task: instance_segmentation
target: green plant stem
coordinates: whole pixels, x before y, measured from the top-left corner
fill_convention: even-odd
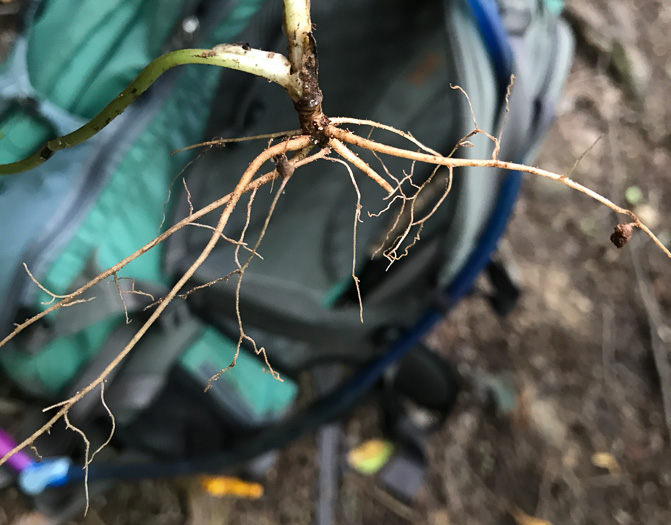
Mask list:
[[[254,49],[248,49],[235,45],[220,45],[211,50],[201,49],[187,49],[170,52],[158,57],[145,67],[129,85],[99,113],[83,126],[69,134],[49,140],[28,157],[19,161],[0,165],[0,176],[18,173],[32,169],[46,161],[57,151],[72,147],[83,142],[99,132],[118,116],[165,72],[177,66],[188,64],[201,64],[214,65],[248,72],[268,79],[281,85],[290,92],[295,89],[295,78],[291,76],[289,62],[282,54],[270,53]]]

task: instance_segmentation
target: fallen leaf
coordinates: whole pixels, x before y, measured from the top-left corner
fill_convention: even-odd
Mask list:
[[[620,465],[612,454],[605,452],[598,453],[594,453],[591,458],[592,464],[600,468],[606,469],[612,474],[618,474],[622,472]]]
[[[347,460],[350,467],[362,474],[374,474],[387,463],[393,451],[393,444],[389,441],[377,439],[373,439],[363,443],[349,452]]]
[[[204,476],[200,479],[202,488],[209,494],[217,497],[232,496],[247,499],[258,499],[263,495],[264,489],[260,483],[246,481],[239,478],[223,476]]]
[[[540,519],[530,515],[526,514],[523,510],[516,506],[512,506],[509,510],[509,512],[518,525],[552,525],[552,523],[548,521]]]
[[[447,510],[442,509],[440,510],[435,510],[429,514],[429,525],[450,525],[451,523]]]

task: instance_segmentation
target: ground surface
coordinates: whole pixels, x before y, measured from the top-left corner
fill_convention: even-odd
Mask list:
[[[657,249],[640,235],[626,248],[617,251],[607,240],[618,218],[584,197],[553,183],[528,178],[507,237],[506,249],[515,254],[524,294],[516,310],[504,321],[495,316],[481,297],[465,301],[430,339],[430,344],[453,358],[470,385],[444,430],[432,439],[430,479],[413,510],[389,502],[366,478],[349,472],[343,479],[340,523],[502,524],[543,525],[545,521],[531,521],[530,515],[553,524],[671,524],[671,447],[662,398],[671,376],[660,380],[654,354],[668,360],[671,337],[666,322],[671,305],[671,265]],[[581,161],[572,176],[620,203],[629,187],[639,187],[627,193],[640,214],[668,245],[671,240],[671,188],[668,173],[671,157],[668,93],[671,82],[671,8],[661,0],[568,2],[570,19],[578,31],[578,51],[556,122],[537,165],[563,173],[601,135],[602,139]],[[268,478],[265,497],[257,501],[217,500],[204,495],[190,480],[178,483],[150,482],[121,486],[103,498],[95,498],[88,516],[80,523],[164,523],[311,523],[314,518],[314,483],[316,468],[314,439],[309,436],[284,451]],[[25,515],[25,503],[12,488],[0,495],[0,525]],[[369,435],[373,410],[364,408],[346,427],[348,444]],[[492,409],[482,384],[504,384],[503,390],[517,398],[510,410]]]

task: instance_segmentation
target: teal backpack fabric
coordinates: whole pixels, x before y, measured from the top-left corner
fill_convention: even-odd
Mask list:
[[[222,69],[194,67],[168,73],[140,100],[99,135],[30,172],[0,181],[0,218],[3,228],[0,256],[0,293],[6,300],[0,316],[4,333],[11,329],[11,321],[23,319],[45,307],[51,297],[39,291],[27,276],[23,262],[47,289],[64,294],[115,263],[158,234],[173,177],[185,162],[170,155],[170,151],[201,139]],[[29,23],[3,67],[0,83],[3,139],[0,143],[0,157],[3,162],[17,160],[54,134],[65,134],[84,123],[130,82],[150,60],[172,48],[185,46],[182,24],[189,15],[189,1],[162,1],[160,10],[143,1],[108,2],[102,10],[98,2],[33,2],[29,7]],[[119,292],[113,283],[104,283],[95,293],[95,309],[63,310],[3,348],[1,359],[6,375],[30,393],[50,400],[64,394],[122,347],[129,337]],[[231,341],[202,323],[193,323],[188,333],[173,325],[158,340],[143,344],[140,354],[148,355],[152,347],[166,350],[166,341],[172,343],[172,361],[163,351],[158,360],[172,365],[183,353],[184,369],[201,384],[232,360]],[[219,42],[235,40],[245,29],[264,2],[247,0],[243,2],[209,2],[209,15],[218,21],[197,43],[208,48]],[[254,397],[235,403],[241,419],[267,423],[283,413],[297,391],[292,382],[281,383],[264,377],[266,387],[256,388]],[[167,380],[168,368],[138,367],[136,362],[127,375],[143,387],[132,391],[135,397],[115,401],[120,414],[131,413],[135,418],[143,407],[137,400],[150,402]],[[154,290],[164,291],[171,279],[161,270],[162,246],[119,274],[122,289],[127,288],[126,275]],[[238,364],[239,374],[220,383],[214,391],[240,390],[259,382],[257,360],[244,354]],[[132,317],[140,307],[130,294],[126,303]],[[261,35],[265,28],[263,16],[251,29]],[[58,29],[65,26],[73,29],[65,33]],[[221,391],[217,399],[228,399]]]

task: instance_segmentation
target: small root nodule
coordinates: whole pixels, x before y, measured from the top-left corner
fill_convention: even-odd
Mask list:
[[[280,155],[282,156],[275,157],[276,168],[278,172],[282,178],[286,179],[290,178],[293,174],[295,168],[289,161],[285,155]]]
[[[630,241],[632,237],[633,229],[635,225],[634,223],[623,223],[616,226],[610,238],[611,242],[618,248],[622,248]]]

